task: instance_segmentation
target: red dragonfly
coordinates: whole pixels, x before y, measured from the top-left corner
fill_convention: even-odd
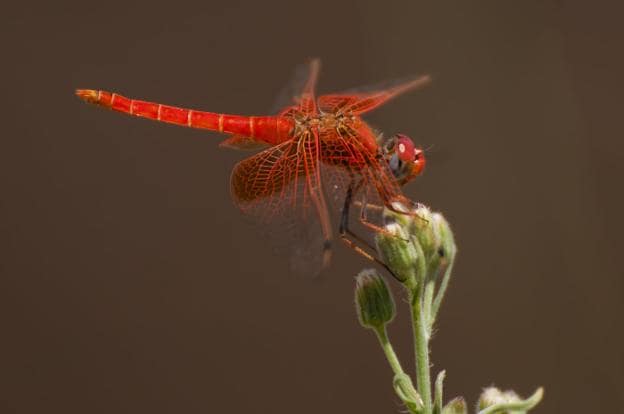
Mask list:
[[[234,202],[240,209],[267,222],[293,215],[308,222],[311,216],[318,220],[324,241],[322,255],[323,267],[329,262],[333,233],[325,192],[329,192],[343,202],[339,230],[341,238],[357,251],[370,259],[377,260],[357,245],[366,242],[351,231],[348,225],[349,206],[356,202],[361,207],[360,222],[378,231],[379,227],[366,218],[367,205],[382,205],[394,210],[396,205],[414,205],[402,194],[401,186],[421,172],[425,164],[423,151],[415,147],[411,139],[403,134],[380,143],[380,136],[360,117],[405,92],[413,90],[429,82],[429,76],[420,76],[386,89],[363,93],[314,95],[320,66],[319,60],[311,60],[309,67],[309,74],[301,92],[291,105],[273,116],[242,116],[180,108],[157,103],[127,98],[118,94],[99,90],[78,89],[75,94],[85,101],[131,115],[188,127],[205,129],[231,135],[220,146],[238,149],[268,148],[236,164],[231,176],[231,191]]]

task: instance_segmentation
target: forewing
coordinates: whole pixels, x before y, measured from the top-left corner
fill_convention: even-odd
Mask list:
[[[317,107],[315,94],[315,90],[320,70],[320,59],[312,59],[304,65],[300,65],[296,70],[293,78],[285,88],[280,92],[278,100],[278,105],[275,104],[276,112],[283,116],[288,116],[296,113],[297,115],[305,114],[309,115],[317,113]]]
[[[315,92],[317,82],[320,69],[320,59],[314,59],[309,62],[310,69],[309,76],[299,97],[298,96],[295,100],[298,105],[299,110],[305,114],[317,114],[317,106]]]
[[[318,98],[319,109],[324,112],[335,113],[348,113],[358,115],[368,112],[384,104],[390,100],[402,94],[419,88],[430,82],[430,77],[427,75],[415,77],[408,80],[387,88],[364,93],[340,94],[336,94],[324,95]]]
[[[272,113],[279,113],[285,108],[293,106],[299,107],[300,99],[302,93],[310,83],[316,84],[320,66],[320,59],[311,59],[305,63],[297,65],[290,79],[289,80],[280,91],[274,104],[272,107]]]

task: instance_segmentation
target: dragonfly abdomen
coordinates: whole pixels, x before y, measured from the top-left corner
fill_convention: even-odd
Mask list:
[[[153,120],[189,127],[234,134],[238,134],[271,144],[278,144],[290,138],[294,127],[294,120],[288,117],[278,116],[261,116],[257,117],[223,114],[182,108],[151,102],[127,98],[119,94],[98,90],[84,90],[80,89],[75,92],[84,101],[108,108],[120,112]]]

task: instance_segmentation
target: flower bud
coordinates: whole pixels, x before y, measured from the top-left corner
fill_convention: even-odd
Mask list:
[[[432,233],[435,233],[436,242],[429,247],[431,249],[426,254],[429,270],[432,277],[436,276],[440,267],[444,267],[454,260],[456,251],[456,247],[453,234],[448,223],[441,213],[433,213],[431,216],[431,223]]]
[[[444,406],[442,410],[442,414],[467,414],[467,406],[465,400],[461,397],[456,397]]]
[[[511,391],[506,391],[504,392],[495,387],[489,387],[484,389],[479,399],[478,404],[479,410],[482,410],[488,407],[496,404],[505,403],[515,402],[520,401],[519,397],[515,392]]]
[[[356,288],[355,292],[356,300],[356,308],[359,320],[364,327],[378,329],[384,326],[394,318],[395,314],[395,304],[385,279],[372,269],[366,269],[359,273],[356,278]]]
[[[423,252],[426,262],[429,277],[434,278],[438,275],[440,268],[449,264],[454,258],[456,250],[453,234],[448,223],[442,214],[438,213],[432,213],[426,206],[420,205],[416,209],[412,211],[413,216],[411,221],[412,225],[409,232],[417,237]]]
[[[478,404],[478,409],[485,413],[498,413],[502,414],[509,413],[526,413],[540,402],[543,396],[543,388],[538,388],[534,394],[523,401],[514,391],[501,391],[494,387],[489,387],[484,390],[479,399]]]
[[[430,210],[423,205],[419,205],[416,209],[412,211],[413,216],[411,221],[412,223],[412,228],[410,232],[417,237],[427,260],[436,252],[437,248],[440,244],[440,237],[434,222],[434,216]]]
[[[410,226],[409,222],[405,222],[404,215],[400,215],[386,210],[384,214],[385,232],[378,233],[375,239],[378,251],[382,260],[392,271],[399,280],[403,282],[411,279],[414,280],[416,276],[416,265],[419,255],[413,239],[408,232]]]

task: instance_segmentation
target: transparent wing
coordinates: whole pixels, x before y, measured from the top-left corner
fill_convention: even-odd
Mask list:
[[[300,111],[305,114],[313,114],[317,113],[317,106],[315,92],[317,82],[320,69],[320,59],[312,59],[309,64],[309,75],[301,93],[295,100]]]
[[[309,84],[311,80],[316,83],[320,67],[320,60],[315,58],[296,66],[293,74],[289,80],[280,91],[272,108],[271,113],[280,113],[284,108],[299,105],[299,99],[305,87]]]
[[[324,95],[318,98],[319,109],[324,112],[335,113],[350,113],[356,115],[364,114],[384,104],[390,100],[402,94],[416,89],[430,82],[430,78],[427,74],[419,77],[413,78],[399,84],[384,89],[368,92]]]
[[[317,113],[317,106],[315,92],[321,65],[320,60],[316,58],[297,68],[294,78],[287,87],[282,90],[279,96],[279,105],[276,112],[281,116],[313,114]]]
[[[299,182],[306,171],[296,145],[292,140],[267,149],[251,157],[241,161],[234,167],[231,177],[231,189],[235,204],[244,212],[254,212],[266,221],[288,210],[296,209],[302,201],[299,197],[299,191],[292,191],[299,188]]]
[[[311,115],[317,113],[317,107],[315,93],[316,84],[320,70],[320,59],[313,59],[308,62],[303,69],[298,68],[296,76],[295,86],[282,91],[281,95],[287,94],[289,98],[285,99],[282,95],[279,99],[288,101],[287,106],[280,108],[279,115],[284,116],[292,116]],[[233,134],[219,144],[220,147],[228,148],[247,151],[257,150],[266,148],[267,144],[246,136],[238,134]]]
[[[315,273],[329,263],[329,244],[332,238],[332,228],[325,197],[323,193],[319,167],[320,149],[317,133],[313,130],[290,141],[268,149],[236,164],[231,177],[231,191],[235,204],[247,215],[263,225],[277,249],[288,254],[295,269],[299,268],[308,273]]]
[[[247,151],[255,151],[267,148],[270,145],[263,141],[259,141],[244,135],[236,134],[231,135],[223,141],[219,143],[219,147]]]

